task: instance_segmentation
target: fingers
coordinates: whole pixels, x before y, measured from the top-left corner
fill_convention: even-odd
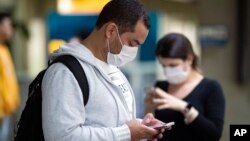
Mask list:
[[[159,139],[163,138],[163,134],[161,133],[157,135],[151,140],[153,141],[157,141]]]
[[[161,139],[163,136],[163,134],[160,134],[156,137],[159,139]]]
[[[146,95],[145,100],[144,98],[145,103],[149,105],[153,105],[154,104],[153,101],[154,96],[152,95],[148,95],[150,94]]]
[[[147,125],[142,124],[137,120],[132,120],[127,123],[127,124],[131,133],[131,140],[150,139],[149,140],[153,139],[157,139],[161,137],[163,135],[159,135],[162,134],[162,130],[158,130],[151,127],[145,126]],[[150,121],[157,121],[159,120],[155,119],[151,113],[148,114],[144,117],[147,118],[152,118],[152,117],[154,118]]]
[[[173,127],[169,127],[168,129],[167,127],[167,130],[171,130],[172,128]]]
[[[151,104],[151,100],[152,102],[151,98],[152,99],[151,97],[147,95],[144,100],[145,102],[146,103]]]
[[[144,125],[141,126],[144,126],[143,129],[144,127],[143,131],[144,129],[144,134],[147,139],[154,139],[159,133],[159,131],[150,127],[148,127]]]
[[[166,132],[165,131],[165,128],[163,128],[159,131],[162,133]]]
[[[159,130],[160,132],[158,135],[153,138],[154,141],[158,141],[156,140],[163,138],[163,133],[165,132],[165,128],[163,128]]]
[[[145,118],[154,118],[154,115],[151,113],[147,113],[145,116]]]
[[[155,88],[154,88],[153,92],[154,94],[147,95],[144,100],[145,100],[145,102],[147,106],[151,106],[151,107],[155,108],[159,105],[165,104],[168,98],[168,94],[161,89],[157,87]]]
[[[154,128],[143,125],[142,125],[145,130],[144,131],[145,134],[147,135],[148,139],[156,140],[157,141],[157,140],[162,138],[163,136],[164,131],[165,133],[165,128],[158,129],[154,129]],[[159,120],[154,118],[153,116],[154,115],[150,113],[146,115],[145,118],[149,118],[148,117],[152,118],[150,125],[151,124],[162,124],[163,122]]]
[[[158,124],[162,124],[163,122],[155,118],[153,114],[152,113],[148,113],[144,118],[144,121],[143,119],[142,124],[146,125],[147,126],[152,126]]]
[[[157,109],[160,110],[168,108],[168,105],[165,104],[157,106]]]
[[[154,118],[153,114],[151,113],[147,113],[144,118],[142,122],[143,124],[148,125]]]
[[[167,99],[161,99],[157,98],[153,100],[153,102],[156,106],[157,104],[156,109],[160,110],[163,109],[168,108],[168,106]]]
[[[159,97],[158,98],[154,98],[153,100],[153,104],[155,104],[157,109],[160,110],[164,109],[169,108],[171,107],[171,103],[174,103],[171,101],[175,100],[172,98],[174,97],[169,94],[165,92],[161,89],[157,87],[156,89],[155,87],[155,96]]]
[[[165,99],[159,98],[155,98],[154,100],[153,98],[153,103],[158,105],[161,104],[166,104],[167,102],[167,100]]]
[[[151,95],[154,93],[154,87],[145,87],[144,90],[146,94]]]
[[[153,90],[155,91],[155,95],[156,95],[161,98],[164,98],[169,95],[169,94],[164,91],[161,89],[157,87]]]

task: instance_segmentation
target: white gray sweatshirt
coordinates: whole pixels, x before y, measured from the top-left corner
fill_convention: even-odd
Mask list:
[[[70,54],[76,57],[80,62],[87,76],[89,87],[89,99],[87,105],[84,107],[82,92],[75,78],[68,68],[61,63],[57,63],[50,66],[45,75],[42,84],[42,123],[45,141],[127,141],[131,140],[130,130],[126,124],[131,118],[129,111],[124,98],[119,88],[114,85],[111,81],[101,70],[96,63],[96,60],[91,51],[81,44],[65,44],[57,51],[51,55],[50,60],[52,60],[61,55],[66,54]],[[135,118],[135,108],[134,95],[133,98],[133,118]],[[132,91],[130,84],[128,88]],[[124,75],[120,72],[125,79],[127,81]]]

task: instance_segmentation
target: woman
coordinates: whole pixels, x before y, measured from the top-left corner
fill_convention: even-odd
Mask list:
[[[171,33],[162,38],[158,43],[156,53],[158,59],[164,70],[166,77],[166,81],[158,81],[153,89],[149,93],[145,99],[146,106],[145,113],[154,112],[157,119],[166,122],[170,122],[174,121],[175,123],[171,131],[165,133],[162,140],[173,141],[218,141],[221,136],[223,127],[224,119],[225,102],[222,89],[218,82],[204,77],[199,70],[197,63],[197,57],[193,51],[191,43],[183,34]]]

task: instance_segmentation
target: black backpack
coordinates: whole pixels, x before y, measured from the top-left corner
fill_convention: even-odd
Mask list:
[[[17,130],[14,139],[14,141],[44,141],[44,138],[42,128],[42,95],[41,88],[42,80],[46,71],[48,68],[39,73],[37,76],[29,86],[29,92],[25,107],[21,115],[21,117],[19,121],[17,126]],[[59,57],[58,57],[50,64],[48,65],[50,66],[55,63],[59,63],[58,62],[62,63],[69,68],[69,69],[73,74],[78,82],[82,92],[84,100],[84,105],[86,105],[88,100],[89,94],[89,89],[87,79],[84,71],[80,64],[76,58],[70,55],[64,55]]]

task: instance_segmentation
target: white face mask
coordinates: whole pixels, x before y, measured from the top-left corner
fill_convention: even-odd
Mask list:
[[[118,30],[117,28],[117,31],[118,37],[122,46],[122,48],[119,54],[114,54],[110,52],[109,41],[108,39],[107,43],[108,41],[108,48],[109,52],[108,50],[107,60],[108,64],[110,64],[114,65],[118,67],[120,67],[131,61],[135,59],[136,55],[137,55],[138,47],[133,47],[123,44],[120,37]]]
[[[177,66],[175,67],[166,67],[164,68],[164,72],[167,78],[167,81],[171,84],[180,84],[184,82],[186,80],[187,80],[188,77],[190,73],[190,71],[185,71],[180,67],[182,66]]]

